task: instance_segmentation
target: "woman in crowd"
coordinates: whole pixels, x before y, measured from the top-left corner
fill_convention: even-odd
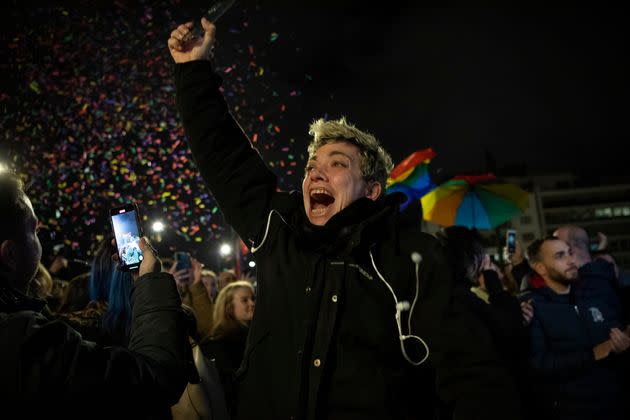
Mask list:
[[[242,361],[250,322],[253,316],[254,306],[254,290],[252,284],[242,280],[227,284],[218,294],[214,309],[214,324],[211,334],[206,339],[202,340],[201,349],[206,356],[214,359],[218,370],[225,393],[228,406],[232,406],[233,386],[234,376]]]

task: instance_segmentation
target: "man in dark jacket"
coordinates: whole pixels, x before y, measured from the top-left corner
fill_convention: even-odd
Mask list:
[[[172,275],[160,272],[160,263],[153,251],[144,240],[140,243],[145,256],[136,278],[132,296],[133,316],[129,349],[114,347],[104,348],[83,340],[79,333],[60,321],[51,320],[42,313],[46,302],[27,297],[27,291],[34,276],[41,257],[41,247],[37,234],[38,222],[29,199],[22,189],[19,179],[5,172],[0,174],[0,283],[0,378],[0,398],[3,410],[25,418],[41,415],[63,418],[85,417],[108,418],[116,414],[155,418],[170,413],[169,406],[178,400],[186,383],[190,348],[187,341],[186,330],[180,307],[181,303]]]
[[[400,218],[399,205],[405,197],[382,194],[393,162],[375,138],[342,120],[331,121],[318,120],[310,126],[311,141],[302,192],[279,192],[276,180],[228,110],[220,90],[221,78],[213,72],[210,60],[216,27],[203,19],[204,35],[200,38],[191,37],[192,23],[181,25],[171,33],[168,45],[176,65],[177,104],[196,164],[230,224],[256,255],[258,292],[257,301],[242,364],[237,375],[238,399],[235,416],[240,419],[380,419],[431,418],[435,402],[433,372],[426,362],[438,349],[433,345],[451,293],[452,277],[443,249],[436,239],[420,231],[420,218]]]
[[[609,302],[605,295],[591,293],[583,288],[574,287],[578,274],[571,247],[563,241],[553,237],[534,241],[528,248],[532,268],[545,281],[545,286],[531,291],[529,295],[533,302],[534,317],[530,326],[531,345],[530,360],[535,376],[534,388],[538,394],[535,400],[541,404],[541,415],[554,419],[597,419],[620,418],[624,416],[621,403],[624,395],[624,374],[621,369],[620,358],[630,345],[628,330],[621,322],[618,311]]]

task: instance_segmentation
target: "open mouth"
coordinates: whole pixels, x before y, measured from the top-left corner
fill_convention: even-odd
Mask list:
[[[326,210],[335,200],[331,193],[323,188],[315,188],[310,191],[310,196],[311,212],[316,215],[322,215]]]

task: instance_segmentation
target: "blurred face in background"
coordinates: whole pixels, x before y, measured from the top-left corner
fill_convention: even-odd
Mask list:
[[[217,282],[216,277],[212,274],[208,273],[204,273],[202,272],[201,280],[205,287],[207,292],[211,299],[215,299],[214,298],[218,292],[217,287]]]
[[[219,290],[223,289],[227,284],[234,282],[237,280],[236,274],[230,271],[224,271],[219,274],[218,279],[218,284]]]
[[[13,286],[23,292],[26,292],[37,271],[42,255],[42,248],[38,236],[38,220],[35,215],[30,199],[21,191],[19,201],[23,217],[15,238],[4,242],[6,254],[6,258],[3,262],[12,270]]]
[[[244,287],[239,287],[234,293],[232,301],[232,309],[234,318],[239,322],[245,324],[249,323],[252,319],[255,305],[253,293],[251,289]]]

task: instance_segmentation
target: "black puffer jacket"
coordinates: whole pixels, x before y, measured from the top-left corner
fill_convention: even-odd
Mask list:
[[[413,312],[410,334],[407,322],[408,310],[402,312],[402,334],[422,337],[430,349],[449,298],[452,278],[441,247],[434,237],[421,232],[418,219],[407,225],[399,219],[398,199],[392,195],[377,202],[361,198],[336,215],[323,227],[312,226],[305,215],[301,192],[278,192],[276,179],[230,114],[219,90],[221,81],[207,62],[198,61],[176,65],[176,79],[178,107],[196,164],[227,219],[243,240],[250,244],[256,256],[258,291],[256,308],[248,339],[243,363],[237,375],[238,397],[236,417],[241,419],[340,418],[346,419],[431,418],[435,401],[432,371],[426,363],[416,368],[403,357],[396,320],[396,299]],[[427,353],[417,339],[409,338],[406,352],[411,361],[420,361]],[[419,301],[413,306],[417,280],[419,284]],[[412,256],[415,252],[418,262],[418,278]]]
[[[180,299],[172,276],[166,273],[153,273],[136,280],[132,294],[133,316],[129,348],[97,346],[94,342],[83,341],[81,335],[60,320],[51,320],[41,313],[44,303],[27,297],[13,289],[0,285],[0,373],[0,396],[5,412],[19,412],[22,419],[42,415],[62,418],[109,418],[115,415],[132,416],[142,418],[158,418],[170,415],[169,406],[178,401],[187,380],[188,365],[191,359]]]

